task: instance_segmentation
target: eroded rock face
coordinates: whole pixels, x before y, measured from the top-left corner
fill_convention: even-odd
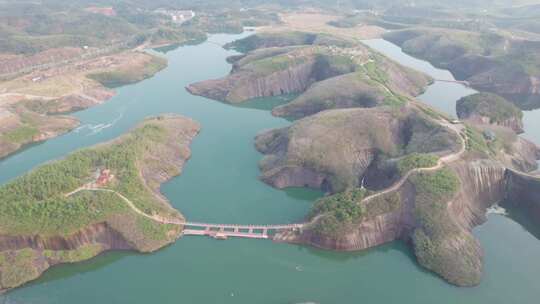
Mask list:
[[[319,34],[303,32],[284,32],[282,33],[257,33],[248,37],[229,43],[224,46],[227,49],[234,49],[241,52],[247,52],[262,48],[279,47],[305,45],[329,45],[346,47],[354,45],[352,42],[336,37],[331,36],[327,34]]]
[[[186,88],[190,93],[207,97],[217,100],[233,103],[239,103],[254,98],[296,93],[304,91],[310,85],[315,81],[314,71],[315,65],[315,60],[311,59],[306,62],[289,68],[266,75],[260,76],[252,72],[244,72],[231,75],[231,76],[216,80],[210,80],[190,85]]]
[[[330,109],[363,107],[373,107],[383,105],[385,98],[385,93],[383,85],[375,85],[372,83],[360,73],[352,73],[328,79],[314,84],[307,89],[307,91],[289,103],[273,109],[272,114],[276,116],[282,116],[296,118],[300,118],[314,114],[324,110]]]
[[[472,228],[484,222],[486,208],[501,200],[505,196],[506,183],[505,168],[495,161],[480,160],[469,163],[461,161],[453,165],[452,169],[459,179],[460,189],[449,201],[441,202],[444,207],[441,214],[433,217],[445,221],[440,223],[441,227],[436,229],[435,236],[423,229],[424,221],[419,216],[417,196],[417,190],[413,182],[407,182],[394,192],[400,200],[398,207],[372,217],[366,217],[358,222],[347,227],[336,237],[326,236],[309,227],[300,233],[290,233],[278,234],[274,240],[309,244],[321,248],[345,251],[365,249],[400,239],[413,244],[419,263],[438,274],[450,283],[461,286],[477,285],[481,280],[483,265],[483,253],[480,244],[471,233]],[[383,201],[373,201],[369,204],[379,204]]]
[[[540,45],[537,41],[531,41],[523,39],[512,39],[498,34],[436,29],[407,29],[409,30],[396,31],[385,34],[384,38],[402,47],[405,52],[426,59],[436,66],[449,69],[458,79],[468,81],[472,87],[480,91],[491,92],[506,98],[522,109],[532,109],[540,107],[540,77],[537,64]]]
[[[0,227],[0,292],[19,286],[40,276],[43,271],[56,264],[76,262],[88,259],[108,250],[135,250],[141,252],[152,252],[175,241],[181,234],[182,226],[163,223],[140,215],[125,202],[119,199],[116,203],[125,205],[119,206],[118,212],[111,213],[101,219],[95,219],[87,225],[75,228],[74,232],[67,234],[62,230],[54,232],[35,231],[22,233],[9,231],[11,226]],[[189,145],[200,129],[200,124],[190,119],[175,115],[165,115],[147,120],[132,131],[142,130],[137,140],[143,140],[143,136],[150,136],[153,141],[142,149],[136,149],[142,162],[136,164],[141,173],[141,182],[149,191],[150,196],[154,195],[155,200],[146,202],[150,206],[154,206],[159,213],[151,212],[158,218],[181,220],[182,216],[178,211],[171,207],[168,201],[159,193],[159,188],[162,183],[181,173],[183,165],[191,157]],[[122,144],[131,139],[130,133],[103,145],[99,145],[101,149]],[[155,230],[154,224],[163,230],[159,236],[149,235],[140,225],[149,225],[148,221],[152,222],[150,228]]]
[[[485,215],[486,209],[490,207],[495,203],[499,202],[504,199],[506,188],[506,179],[505,175],[506,169],[502,164],[496,161],[488,160],[476,160],[469,162],[461,161],[452,165],[453,170],[456,172],[461,182],[460,190],[457,195],[450,204],[450,212],[453,216],[465,229],[470,230],[476,226],[484,223],[486,219]]]
[[[412,212],[414,204],[414,190],[411,184],[406,184],[401,188],[397,192],[401,200],[398,207],[387,212],[381,213],[371,217],[364,218],[360,221],[350,225],[336,237],[319,233],[316,229],[308,228],[303,230],[302,233],[284,233],[276,235],[274,241],[309,244],[315,247],[331,250],[346,251],[352,251],[363,250],[374,247],[393,241],[400,239],[406,240],[415,228],[414,214]]]
[[[521,171],[528,172],[536,170],[538,167],[538,161],[540,158],[540,147],[530,141],[520,137],[518,137],[512,146],[512,151],[503,155],[505,162],[509,168],[513,168]]]
[[[483,266],[483,253],[480,243],[471,232],[474,227],[484,222],[487,208],[505,199],[510,182],[506,164],[515,164],[511,167],[535,169],[538,147],[518,138],[513,145],[526,145],[519,148],[520,153],[502,152],[496,158],[471,152],[465,153],[463,157],[453,161],[444,169],[455,176],[455,190],[439,198],[438,189],[431,194],[424,191],[434,187],[418,184],[418,176],[436,174],[431,172],[413,174],[396,189],[379,198],[366,202],[360,218],[339,228],[338,233],[328,234],[319,228],[326,214],[312,217],[313,222],[299,232],[289,232],[276,235],[276,241],[310,244],[316,247],[342,251],[361,250],[400,239],[411,243],[420,264],[453,284],[460,286],[475,286],[481,281]],[[402,108],[399,113],[378,107],[367,109],[329,110],[297,121],[291,127],[267,132],[258,136],[256,141],[258,150],[268,155],[261,161],[262,179],[276,187],[307,186],[321,189],[334,193],[360,186],[358,176],[364,176],[369,166],[383,151],[395,157],[414,151],[434,152],[441,151],[448,153],[459,150],[452,146],[451,140],[442,145],[437,136],[453,138],[447,133],[432,133],[428,140],[423,136],[426,120],[417,117],[415,110]],[[436,185],[451,185],[444,175],[431,180]],[[434,143],[438,143],[438,149],[422,150],[426,147],[434,148]],[[399,202],[387,203],[397,196]],[[526,192],[522,189],[516,191]]]
[[[400,109],[392,108],[380,108],[337,110],[326,111],[300,120],[290,127],[266,132],[259,135],[256,139],[256,148],[266,156],[261,162],[262,180],[278,188],[306,186],[337,192],[347,188],[360,186],[360,182],[367,169],[377,156],[383,154],[391,158],[407,153],[418,152],[423,153],[448,151],[454,149],[456,144],[456,134],[435,124],[412,108],[404,107]]]
[[[468,80],[474,88],[495,93],[515,102],[521,109],[528,110],[540,107],[540,76],[533,76],[529,75],[523,71],[508,71],[505,67],[494,68],[480,74],[475,75]]]
[[[506,202],[524,211],[536,225],[540,225],[540,176],[532,176],[523,174],[513,170],[506,171],[507,185]]]
[[[230,103],[240,103],[254,98],[306,92],[289,106],[276,109],[275,114],[283,116],[303,117],[325,109],[372,106],[383,102],[392,103],[403,103],[406,96],[415,96],[423,92],[426,85],[431,81],[428,76],[402,66],[372,51],[364,45],[357,45],[344,47],[321,45],[274,47],[256,49],[244,55],[231,57],[229,61],[234,64],[230,75],[220,79],[205,81],[188,85],[187,90],[191,93]]]
[[[113,229],[106,223],[101,223],[86,227],[74,234],[66,237],[60,236],[43,237],[38,235],[24,236],[14,236],[0,235],[0,247],[2,251],[15,250],[19,250],[29,248],[39,251],[46,250],[51,250],[55,251],[62,250],[75,250],[86,245],[95,244],[99,244],[103,246],[104,250],[110,250],[114,249],[121,250],[134,249],[133,245],[130,245],[121,234]]]

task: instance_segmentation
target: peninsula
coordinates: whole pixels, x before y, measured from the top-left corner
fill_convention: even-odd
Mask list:
[[[361,250],[400,239],[410,244],[420,265],[436,273],[449,282],[459,286],[472,286],[480,283],[483,267],[482,247],[470,231],[484,221],[487,208],[511,195],[516,195],[513,187],[527,187],[540,181],[533,178],[521,179],[536,168],[540,150],[536,145],[518,136],[520,111],[503,99],[492,95],[472,96],[457,105],[464,121],[457,121],[414,99],[432,80],[427,76],[403,67],[361,44],[326,35],[293,32],[285,33],[258,34],[227,45],[247,53],[229,58],[233,65],[230,75],[220,79],[200,82],[186,87],[190,92],[229,103],[240,103],[253,98],[295,93],[299,95],[289,103],[274,108],[272,114],[299,118],[291,126],[261,133],[256,139],[256,148],[266,155],[260,163],[262,180],[277,188],[308,187],[325,191],[329,194],[315,203],[302,229],[277,233],[274,240],[306,244],[333,250]],[[528,200],[524,208],[538,210],[535,202]],[[475,119],[476,112],[491,119]],[[501,104],[512,111],[500,110]]]
[[[63,263],[70,263],[89,259],[106,250],[135,250],[141,252],[152,252],[176,240],[181,235],[183,217],[159,192],[160,184],[181,173],[183,165],[190,157],[189,145],[200,129],[199,124],[191,119],[175,115],[163,115],[147,119],[128,133],[110,142],[76,152],[63,159],[42,166],[0,188],[0,290],[4,291],[34,279],[51,266]]]

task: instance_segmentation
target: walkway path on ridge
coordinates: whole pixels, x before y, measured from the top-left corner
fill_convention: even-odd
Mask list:
[[[155,215],[150,215],[138,209],[132,201],[117,191],[109,189],[96,187],[92,182],[64,195],[68,197],[82,191],[99,191],[113,193],[119,197],[136,213],[142,216],[160,223],[167,224],[182,225],[186,226],[203,228],[236,229],[286,229],[294,229],[301,228],[309,223],[282,224],[274,225],[259,225],[219,224],[203,223],[183,221],[176,219],[170,219]],[[461,146],[459,151],[455,153],[451,153],[440,158],[435,166],[427,168],[417,168],[411,170],[406,174],[396,183],[392,186],[380,192],[374,194],[363,199],[361,202],[366,202],[394,191],[400,188],[413,173],[435,171],[440,169],[445,165],[458,159],[466,152],[466,143],[461,133],[464,128],[462,124],[452,124],[445,120],[437,120],[441,125],[454,131],[458,136],[461,142]],[[317,217],[311,221],[314,222]]]
[[[429,172],[438,170],[442,168],[447,164],[457,160],[466,152],[466,143],[461,133],[464,128],[463,124],[454,124],[450,123],[445,120],[437,120],[441,125],[450,129],[456,133],[461,142],[461,146],[458,152],[449,154],[440,158],[435,166],[426,168],[416,168],[409,171],[396,183],[392,186],[380,192],[378,192],[363,199],[361,202],[366,202],[384,195],[397,190],[406,182],[411,175],[416,173],[423,172]]]
[[[100,188],[87,185],[85,185],[65,195],[67,197],[71,196],[79,192],[84,191],[99,191],[113,193],[119,197],[136,213],[142,216],[161,223],[166,224],[184,225],[186,222],[175,219],[169,219],[154,215],[150,215],[144,212],[137,208],[133,202],[123,195],[114,190],[104,188]]]
[[[183,221],[176,219],[170,219],[155,215],[150,215],[138,209],[134,203],[125,196],[114,190],[92,186],[87,184],[65,195],[67,197],[71,196],[82,191],[99,191],[113,193],[119,197],[135,212],[140,215],[160,223],[167,224],[182,225],[186,226],[203,228],[207,227],[227,229],[271,229],[275,230],[284,229],[292,229],[304,227],[304,223],[268,225],[258,225],[248,224],[244,225],[236,224],[217,224]]]

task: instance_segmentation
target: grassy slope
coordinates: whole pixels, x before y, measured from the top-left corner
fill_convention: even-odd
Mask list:
[[[433,271],[452,283],[461,286],[469,286],[478,284],[481,276],[481,255],[478,243],[470,233],[464,230],[457,224],[449,213],[449,203],[457,193],[460,187],[460,181],[453,171],[445,168],[433,173],[420,173],[411,178],[416,190],[415,209],[416,218],[420,226],[414,230],[413,238],[415,253],[420,264],[428,269]]]
[[[171,216],[175,214],[174,210],[164,207],[145,187],[139,173],[138,161],[156,145],[162,145],[169,139],[168,130],[156,123],[149,120],[114,143],[83,150],[74,153],[62,160],[42,166],[0,188],[0,230],[2,234],[15,235],[30,235],[39,234],[45,236],[59,235],[67,236],[86,226],[106,220],[110,215],[118,213],[130,213],[126,205],[112,193],[84,192],[67,198],[63,195],[92,180],[96,170],[100,168],[108,168],[114,172],[116,181],[109,187],[118,191],[134,201],[138,208],[150,214],[160,214]]]
[[[327,35],[296,32],[282,32],[257,34],[231,43],[227,46],[249,52],[243,56],[237,56],[229,59],[234,63],[233,72],[228,77],[236,81],[228,83],[220,82],[197,83],[193,85],[200,94],[222,100],[238,102],[246,100],[245,91],[255,90],[242,84],[253,82],[254,77],[264,80],[275,73],[303,65],[311,71],[310,80],[316,80],[314,84],[301,96],[290,104],[275,110],[275,115],[299,118],[325,109],[373,106],[380,104],[400,106],[407,102],[407,96],[418,95],[430,81],[429,77],[400,65],[360,44],[356,44]],[[246,82],[237,80],[246,76]],[[215,95],[220,90],[224,92],[220,96]],[[305,78],[297,81],[306,82]]]
[[[492,123],[502,123],[507,120],[512,119],[522,119],[523,115],[522,111],[504,98],[494,94],[488,93],[477,93],[460,99],[457,103],[458,116],[468,116],[468,114],[476,114],[482,116],[489,117]]]
[[[31,110],[30,111],[26,105],[22,104],[14,106],[11,110],[18,116],[17,122],[5,125],[0,128],[0,158],[4,157],[10,154],[24,146],[40,140],[40,135],[45,134],[61,134],[79,125],[76,119],[63,116],[47,116],[41,115]]]
[[[88,74],[87,77],[97,81],[106,87],[113,88],[132,83],[138,82],[147,78],[151,77],[167,66],[167,60],[163,58],[152,55],[148,55],[149,59],[140,66],[136,65],[127,67],[117,70]]]
[[[427,168],[434,167],[438,162],[438,157],[431,154],[411,153],[398,161],[397,165],[398,171],[402,176],[406,174],[410,171],[417,168]]]
[[[472,86],[482,91],[490,91],[506,97],[517,105],[524,109],[538,107],[539,97],[535,90],[534,79],[540,77],[540,44],[536,41],[529,41],[491,32],[476,32],[442,29],[409,29],[385,34],[384,38],[401,46],[405,52],[427,60],[436,66],[449,69],[459,79],[468,80]]]
[[[183,218],[180,214],[166,203],[151,190],[151,180],[142,180],[140,172],[145,165],[146,172],[160,171],[172,176],[180,173],[179,164],[164,162],[153,164],[149,160],[156,157],[171,154],[181,146],[185,148],[198,128],[197,124],[184,118],[167,116],[166,118],[149,119],[127,134],[112,142],[78,151],[61,160],[44,165],[23,176],[16,179],[0,188],[0,234],[10,236],[38,236],[44,240],[53,237],[68,238],[83,229],[99,223],[106,223],[115,230],[135,249],[142,251],[153,251],[173,241],[180,232],[180,227],[156,222],[137,214],[121,199],[115,193],[83,191],[69,197],[64,195],[94,179],[95,171],[101,168],[109,168],[116,177],[106,187],[115,190],[134,202],[137,208],[150,215],[159,215],[165,218]],[[99,244],[90,243],[73,250],[47,250],[39,252],[29,248],[15,251],[11,250],[0,252],[0,289],[14,287],[35,278],[49,266],[42,261],[53,264],[83,260],[94,256],[103,250]],[[178,128],[183,128],[183,132],[177,132]]]
[[[326,34],[317,34],[304,32],[293,31],[289,32],[269,33],[258,33],[242,39],[237,40],[231,43],[229,43],[224,47],[234,49],[240,52],[245,53],[261,48],[292,46],[307,45],[319,45],[345,47],[349,47],[354,46],[352,42]]]

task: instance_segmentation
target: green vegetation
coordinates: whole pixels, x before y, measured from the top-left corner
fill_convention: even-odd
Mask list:
[[[453,119],[440,112],[437,111],[430,107],[425,105],[418,106],[422,111],[425,114],[429,117],[435,120],[438,120],[443,119],[449,121],[450,123]]]
[[[274,47],[296,46],[307,45],[318,45],[342,47],[349,47],[353,45],[353,43],[343,39],[326,34],[320,34],[294,31],[289,32],[269,33],[258,33],[242,39],[240,39],[226,45],[225,48],[233,49],[240,52],[245,53],[252,51],[256,49]]]
[[[310,213],[310,217],[312,218],[318,215],[323,215],[322,219],[318,222],[316,227],[314,228],[317,233],[328,236],[337,236],[346,227],[361,218],[364,212],[364,209],[360,202],[366,194],[366,190],[357,188],[320,199],[314,205]]]
[[[314,204],[309,216],[312,219],[318,216],[321,216],[313,228],[315,232],[323,236],[334,238],[338,238],[344,234],[350,226],[363,220],[372,219],[378,216],[397,210],[401,205],[401,199],[399,193],[390,193],[365,202],[363,199],[371,194],[365,189],[356,188],[320,199]]]
[[[507,153],[511,153],[515,150],[513,145],[517,138],[517,135],[513,131],[501,129],[494,129],[486,128],[484,131],[492,132],[495,136],[495,140],[487,140],[484,135],[483,131],[471,125],[467,125],[465,131],[467,138],[466,145],[468,151],[480,153],[482,155],[489,157],[497,156],[499,152],[504,151]]]
[[[196,44],[202,42],[207,39],[206,34],[199,30],[195,30],[182,28],[170,27],[159,27],[158,29],[150,34],[148,34],[146,38],[154,45],[168,45],[173,44],[177,46],[181,45],[192,44]]]
[[[144,3],[132,1],[106,1],[100,5],[96,3],[73,1],[66,3],[62,0],[51,0],[39,5],[28,3],[19,3],[10,0],[5,3],[0,3],[0,53],[32,54],[52,48],[65,47],[80,47],[87,46],[99,48],[121,49],[133,47],[147,41],[154,43],[183,43],[189,41],[200,41],[205,38],[204,31],[208,29],[201,26],[197,27],[186,24],[179,25],[175,23],[167,16],[154,12],[158,7]],[[91,6],[105,8],[110,7],[110,14],[93,13],[86,8]],[[232,16],[226,19],[231,22],[236,22]],[[164,7],[169,7],[169,3],[163,3]]]
[[[447,150],[456,150],[458,146],[459,140],[457,134],[445,127],[434,121],[422,112],[416,112],[410,116],[409,123],[409,129],[412,135],[407,140],[406,145],[404,148],[404,154],[419,153],[429,153]]]
[[[46,248],[38,251],[31,248],[0,251],[0,290],[13,288],[36,278],[51,265],[62,263],[70,263],[86,260],[115,245],[107,236],[124,240],[132,249],[144,252],[152,252],[171,242],[179,235],[181,226],[162,223],[137,214],[120,195],[125,196],[141,211],[159,218],[180,220],[182,216],[155,193],[164,176],[173,176],[179,173],[179,166],[175,160],[179,145],[187,145],[199,126],[195,122],[176,116],[161,116],[154,119],[148,119],[127,134],[111,142],[75,152],[63,159],[42,166],[0,187],[0,232],[9,240],[30,237]],[[100,185],[101,190],[87,190],[73,191],[91,182],[95,182],[102,169],[108,169],[115,176],[104,185]],[[81,246],[67,250],[49,250],[50,244],[79,244],[74,239],[82,240]]]
[[[278,33],[258,33],[245,38],[234,41],[225,45],[225,48],[232,49],[242,53],[246,53],[259,48],[276,47],[299,45],[307,45],[312,44],[316,37],[316,34],[292,31],[294,32]]]
[[[167,60],[163,58],[155,56],[152,56],[149,62],[145,63],[142,68],[134,67],[130,67],[129,69],[125,69],[95,73],[86,76],[94,80],[109,88],[114,88],[125,85],[141,81],[154,75],[167,66]]]
[[[465,132],[467,139],[466,145],[468,151],[474,151],[482,153],[487,155],[491,155],[496,151],[492,151],[488,143],[482,134],[475,128],[467,124]]]
[[[20,101],[22,102],[18,103],[23,107],[32,112],[40,114],[47,114],[56,113],[55,109],[57,106],[57,102],[53,100],[29,99],[31,100]]]
[[[355,71],[357,65],[348,56],[342,55],[332,55],[328,53],[326,48],[311,47],[307,47],[302,49],[292,49],[289,51],[266,54],[263,52],[258,52],[253,56],[249,58],[247,63],[243,63],[242,68],[250,70],[262,75],[266,75],[274,72],[281,71],[306,63],[310,60],[314,60],[316,72],[321,75],[319,77],[323,79],[332,76],[350,73]]]
[[[433,241],[444,238],[446,235],[457,232],[458,227],[451,218],[448,213],[448,203],[458,191],[460,186],[460,181],[454,172],[447,168],[445,168],[432,173],[419,173],[412,177],[411,180],[415,187],[416,192],[415,209],[416,218],[420,225],[423,234],[428,236]],[[425,249],[420,247],[415,249],[423,254]]]
[[[399,172],[402,176],[406,174],[410,171],[414,169],[421,168],[429,168],[433,167],[437,165],[439,159],[436,155],[430,154],[412,153],[402,158],[398,161],[397,166]]]
[[[440,201],[446,199],[450,199],[453,194],[458,190],[459,186],[459,181],[455,173],[446,167],[445,169],[438,170],[433,173],[420,173],[414,176],[413,179],[417,193],[430,196],[432,198],[437,201]]]
[[[354,61],[349,55],[341,54],[335,54],[329,53],[326,48],[318,49],[318,53],[316,58],[319,72],[322,75],[340,75],[344,74],[351,73],[357,70],[358,66]]]
[[[449,213],[449,203],[457,193],[460,187],[460,181],[454,172],[446,168],[432,173],[420,173],[411,178],[416,190],[415,213],[419,226],[414,232],[413,239],[416,257],[421,265],[437,273],[453,284],[464,286],[476,285],[479,281],[481,273],[481,258],[478,245],[471,234],[460,227]]]
[[[522,109],[537,108],[539,103],[538,93],[535,93],[529,80],[540,75],[540,44],[526,39],[517,39],[513,36],[502,31],[495,31],[491,29],[484,31],[457,30],[434,28],[415,28],[391,32],[384,34],[384,38],[401,46],[405,52],[427,60],[436,66],[449,69],[457,79],[469,80],[471,86],[483,91],[489,91],[505,97]],[[497,119],[501,119],[495,107],[487,110]],[[508,113],[516,114],[515,108]]]
[[[364,218],[369,219],[398,210],[402,206],[401,197],[399,192],[392,192],[375,198],[366,203],[365,210],[365,214]]]
[[[55,262],[68,263],[72,263],[87,260],[95,256],[100,253],[103,249],[101,245],[97,244],[92,244],[90,245],[86,245],[73,250],[44,250],[43,254],[46,258]]]
[[[177,225],[167,224],[162,224],[145,217],[138,217],[136,224],[138,229],[140,229],[145,237],[152,240],[162,241],[166,241],[169,237],[168,232],[178,227]]]
[[[270,57],[255,61],[249,64],[250,68],[255,72],[265,75],[267,74],[285,70],[293,67],[299,65],[303,64],[307,62],[307,58],[303,57],[299,57],[291,58],[288,56],[284,55],[282,56],[276,56]]]
[[[113,193],[103,192],[82,192],[66,198],[65,194],[74,190],[91,180],[99,168],[107,168],[114,172],[117,180],[108,187],[123,194],[135,203],[139,209],[150,214],[164,214],[170,217],[175,212],[163,205],[146,187],[140,177],[138,163],[142,156],[156,149],[167,141],[167,130],[158,124],[146,122],[142,127],[137,128],[114,143],[76,152],[62,160],[45,165],[5,185],[0,188],[0,228],[4,233],[30,235],[36,234],[45,235],[69,235],[82,227],[105,220],[116,214],[130,214],[129,210],[125,203]]]
[[[40,273],[34,264],[38,257],[36,253],[33,249],[23,249],[16,251],[10,251],[0,252],[0,289],[13,288],[18,286],[32,279],[35,279]]]
[[[33,137],[39,134],[39,133],[38,129],[32,126],[28,125],[23,125],[13,130],[7,132],[2,135],[3,138],[9,142],[20,144],[23,144],[28,142],[32,140]]]
[[[361,69],[373,80],[382,84],[386,84],[388,81],[388,76],[385,72],[380,69],[378,64],[375,62],[369,62],[365,64],[364,64]]]
[[[474,114],[487,117],[490,119],[490,123],[500,124],[510,119],[522,119],[523,113],[519,108],[502,97],[491,93],[477,93],[460,99],[457,103],[457,108],[458,116],[461,119],[466,118]]]

